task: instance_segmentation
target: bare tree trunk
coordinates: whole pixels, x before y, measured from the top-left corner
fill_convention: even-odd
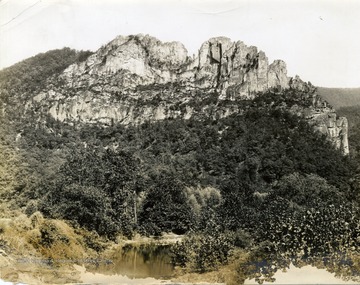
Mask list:
[[[135,189],[133,193],[134,199],[134,222],[136,226],[137,224],[137,209],[136,196],[136,192]]]

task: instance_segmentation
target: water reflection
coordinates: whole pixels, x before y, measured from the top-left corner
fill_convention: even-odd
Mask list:
[[[133,245],[129,244],[114,252],[110,259],[112,260],[112,264],[104,264],[106,263],[99,264],[94,272],[111,275],[117,274],[118,275],[125,275],[131,278],[145,278],[150,277],[158,279],[169,279],[173,274],[174,267],[171,263],[170,250],[169,246],[165,245],[144,244],[138,245]]]
[[[345,253],[336,253],[323,257],[314,257],[310,258],[301,254],[296,256],[274,251],[266,244],[263,249],[253,251],[249,254],[249,258],[244,262],[240,262],[235,258],[235,263],[239,262],[237,271],[243,278],[241,283],[246,279],[245,284],[355,284],[359,284],[359,280],[358,264],[352,260],[359,260],[352,255]],[[135,245],[131,244],[126,245],[113,252],[109,258],[113,263],[101,263],[96,266],[87,266],[86,271],[86,275],[82,274],[84,278],[92,278],[109,281],[107,278],[115,278],[124,277],[136,280],[151,278],[153,280],[141,280],[146,284],[153,284],[160,280],[171,280],[174,276],[174,269],[171,258],[171,245],[148,244],[139,244]]]
[[[335,277],[335,275],[329,272],[325,269],[319,269],[315,267],[308,265],[304,266],[300,268],[296,267],[291,263],[290,266],[287,270],[278,270],[272,277],[275,279],[274,282],[265,281],[262,284],[316,284],[359,284],[358,282],[350,280],[343,280],[339,278]],[[244,284],[246,285],[255,284],[259,283],[254,279],[247,279]]]
[[[164,284],[163,280],[159,280],[154,278],[131,278],[127,276],[116,274],[108,275],[110,274],[103,274],[95,272],[88,272],[84,267],[80,266],[75,266],[75,269],[80,272],[80,282],[87,284],[112,284],[123,285],[121,284],[128,285],[155,285]]]

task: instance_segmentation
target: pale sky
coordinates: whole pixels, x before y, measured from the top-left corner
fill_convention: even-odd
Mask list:
[[[179,41],[183,43],[191,55],[197,52],[203,42],[212,37],[219,36],[227,36],[234,41],[241,40],[247,45],[253,45],[264,51],[271,62],[277,58],[286,61],[289,76],[299,75],[305,81],[311,81],[314,85],[330,87],[360,87],[360,1],[356,0],[228,0],[117,0],[0,0],[0,68],[6,67],[26,58],[48,50],[66,47],[95,51],[118,35],[125,35],[142,33],[152,35],[163,41]]]

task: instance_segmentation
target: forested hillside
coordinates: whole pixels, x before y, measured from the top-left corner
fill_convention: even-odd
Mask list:
[[[204,273],[233,262],[239,279],[233,284],[240,284],[248,276],[269,277],[278,268],[290,263],[318,263],[347,276],[356,277],[360,269],[360,144],[358,107],[339,108],[339,114],[347,116],[350,122],[350,155],[346,155],[329,137],[327,126],[333,131],[341,133],[335,113],[320,100],[313,86],[296,79],[281,78],[288,88],[279,86],[242,97],[222,94],[216,89],[169,82],[135,86],[133,90],[123,90],[118,86],[119,72],[112,73],[106,68],[103,76],[89,72],[91,62],[84,62],[92,53],[78,52],[65,48],[36,56],[4,70],[0,71],[1,118],[0,149],[0,195],[5,219],[19,212],[31,219],[40,216],[48,220],[65,222],[76,233],[83,236],[82,246],[86,245],[100,255],[108,242],[117,242],[120,237],[132,238],[137,235],[158,237],[165,233],[175,233],[185,237],[173,247],[173,262],[188,272]],[[55,221],[35,233],[31,226],[21,228],[29,247],[39,251],[46,258],[52,258],[51,249],[73,245],[73,237],[58,234]],[[166,116],[154,111],[156,119],[143,119],[136,123],[123,124],[121,120],[102,120],[107,114],[96,121],[88,119],[81,111],[96,110],[100,115],[102,105],[110,106],[114,102],[126,102],[135,115],[148,114],[159,106],[166,106],[169,110]],[[259,55],[254,54],[254,59],[241,66],[243,73],[260,72],[257,67]],[[1,246],[10,249],[12,240],[6,240],[12,230],[0,224]],[[61,120],[45,108],[57,101],[57,113],[73,112],[74,116]],[[63,71],[71,64],[80,62],[69,70],[86,70],[80,75],[72,72],[70,84],[65,84]],[[77,105],[86,106],[90,102],[98,104],[93,108],[76,109]],[[105,67],[107,57],[98,64],[93,70]],[[226,76],[219,73],[215,78],[219,84]],[[94,236],[103,240],[105,245],[91,241]],[[87,95],[83,101],[71,101],[74,97]],[[133,74],[125,74],[132,80],[141,80]],[[275,71],[282,65],[278,62],[270,68]],[[40,93],[44,102],[36,101]],[[54,91],[48,86],[57,83]],[[97,57],[107,49],[102,47]],[[58,251],[59,256],[70,254]],[[99,80],[93,82],[90,75]],[[176,96],[185,96],[182,101]],[[212,60],[208,64],[218,64]]]
[[[201,206],[191,204],[188,195],[201,195],[201,189],[213,189],[221,198],[225,210],[237,211],[242,204],[251,209],[260,203],[255,193],[272,193],[275,185],[290,175],[298,175],[304,179],[310,174],[323,178],[325,185],[329,184],[329,190],[318,192],[332,200],[337,192],[345,200],[352,201],[358,198],[358,189],[350,181],[357,172],[351,160],[333,147],[324,137],[314,132],[310,126],[299,117],[284,109],[267,106],[264,100],[272,94],[265,94],[252,102],[247,103],[246,112],[215,121],[209,118],[201,120],[171,120],[127,128],[120,125],[105,128],[98,126],[77,128],[59,125],[49,119],[44,129],[24,129],[19,141],[26,157],[25,161],[34,163],[28,167],[30,171],[37,169],[31,176],[38,176],[39,182],[19,192],[23,208],[30,204],[29,214],[39,209],[47,215],[58,218],[73,219],[81,225],[108,235],[138,227],[145,234],[157,234],[168,231],[184,233],[199,226],[192,212]],[[237,228],[243,224],[244,213],[229,212],[218,218],[229,222],[228,228]],[[48,168],[55,154],[63,162],[54,173],[49,173],[55,166]],[[138,199],[139,222],[134,225],[134,213],[132,204]],[[179,203],[175,216],[168,215]],[[90,215],[91,210],[97,208],[98,216]],[[313,199],[305,199],[304,203],[314,204]],[[168,203],[168,210],[159,210]],[[223,213],[219,204],[218,214]],[[35,199],[28,203],[28,198]],[[235,204],[229,207],[230,202]]]
[[[50,118],[42,128],[25,128],[16,144],[21,151],[17,151],[17,155],[21,155],[21,184],[12,190],[8,197],[29,216],[39,210],[47,218],[64,219],[76,227],[83,227],[113,240],[119,233],[131,237],[136,233],[144,235],[160,235],[164,232],[190,235],[175,252],[174,262],[196,272],[214,270],[231,259],[231,252],[238,248],[252,249],[252,254],[247,262],[259,262],[257,255],[264,251],[275,256],[281,253],[288,257],[311,261],[323,256],[334,258],[334,252],[341,249],[347,262],[355,262],[359,244],[359,163],[335,148],[324,135],[314,131],[307,121],[284,108],[289,94],[285,93],[275,101],[268,99],[275,94],[264,94],[248,102],[236,102],[246,111],[218,120],[205,117],[201,120],[168,120],[126,127],[117,124],[110,127],[94,126],[72,126],[61,124]],[[274,262],[281,262],[276,259],[269,263],[268,271]],[[241,276],[251,276],[251,271]]]
[[[319,95],[329,102],[333,107],[337,109],[341,107],[348,107],[360,104],[360,88],[332,88],[318,87],[318,91]]]

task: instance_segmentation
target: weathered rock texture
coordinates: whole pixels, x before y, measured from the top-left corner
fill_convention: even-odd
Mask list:
[[[347,118],[343,117],[338,118],[335,112],[332,108],[328,107],[325,102],[319,102],[317,108],[310,113],[307,117],[311,120],[317,130],[326,135],[327,135],[336,146],[337,148],[342,149],[345,154],[349,154],[348,133],[348,123]]]
[[[124,124],[138,124],[147,121],[160,120],[171,117],[179,117],[187,119],[199,113],[209,113],[209,109],[196,110],[189,105],[181,109],[177,107],[205,93],[212,94],[220,99],[250,99],[260,92],[275,90],[295,89],[309,94],[313,101],[310,109],[302,110],[318,130],[326,135],[340,148],[348,154],[347,133],[347,122],[345,118],[337,118],[333,109],[317,96],[314,87],[302,81],[299,77],[291,78],[287,76],[286,64],[279,59],[270,64],[265,53],[252,46],[248,47],[242,41],[234,42],[224,37],[213,38],[207,41],[201,46],[197,57],[191,58],[182,44],[177,42],[165,43],[147,35],[137,35],[135,36],[120,36],[101,48],[84,62],[73,64],[66,69],[61,76],[49,82],[48,88],[34,97],[27,105],[28,109],[36,108],[63,122],[74,122],[110,124],[116,122]],[[234,106],[211,111],[214,117],[222,117],[238,111]]]

